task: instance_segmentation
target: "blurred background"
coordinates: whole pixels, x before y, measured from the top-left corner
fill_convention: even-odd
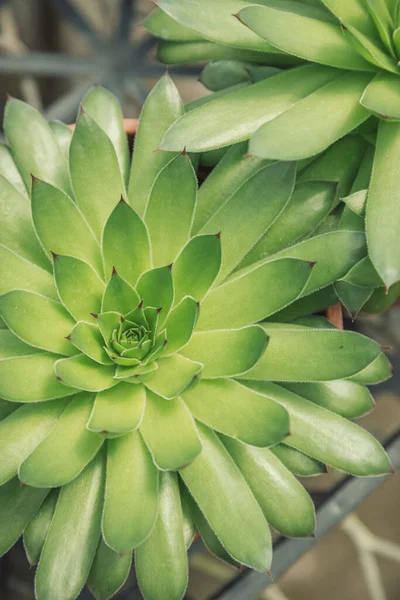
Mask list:
[[[304,484],[314,497],[318,510],[317,536],[315,540],[276,540],[276,551],[272,571],[275,581],[271,584],[267,575],[236,570],[208,554],[200,540],[195,542],[190,552],[190,580],[186,600],[398,600],[400,596],[400,474],[369,480],[349,480],[337,471],[331,470],[326,474],[305,480]],[[6,0],[0,0],[0,103],[2,112],[8,94],[25,100],[39,109],[49,118],[70,122],[74,121],[81,98],[89,87],[98,83],[107,87],[121,100],[126,117],[137,117],[148,92],[166,69],[155,60],[156,41],[142,29],[141,22],[154,6],[146,0]],[[394,368],[394,378],[373,390],[377,405],[375,411],[358,421],[387,446],[393,458],[400,462],[400,367],[400,306],[395,306],[382,315],[358,318],[354,324],[346,318],[346,326],[367,334],[386,346]],[[0,600],[34,600],[33,590],[34,570],[30,570],[21,543],[0,561]],[[197,81],[202,65],[186,66],[170,69],[185,103],[209,92]],[[141,598],[132,573],[117,599],[136,600]],[[81,600],[92,598],[85,589],[80,596]]]

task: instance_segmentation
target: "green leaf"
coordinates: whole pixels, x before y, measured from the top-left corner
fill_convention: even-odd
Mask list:
[[[2,227],[0,231],[0,242],[8,248],[24,258],[49,271],[50,271],[50,264],[38,240],[32,225],[32,220],[30,208],[25,196],[20,193],[6,178],[0,175],[0,211],[2,215]],[[2,160],[0,151],[0,161]]]
[[[372,294],[370,298],[367,302],[363,307],[363,312],[375,314],[376,313],[380,313],[388,309],[397,299],[400,294],[400,283],[398,282],[389,288],[388,293],[384,287],[375,289]]]
[[[99,125],[85,111],[81,111],[77,121],[70,147],[70,161],[71,179],[77,204],[99,240],[106,222],[121,196],[125,194],[125,189],[116,153],[112,141]]]
[[[260,127],[250,140],[249,152],[264,158],[273,158],[286,161],[295,160],[312,156],[323,150],[366,120],[371,114],[358,103],[362,94],[372,77],[369,73],[348,73],[342,74],[338,71],[338,76],[332,81],[324,85],[282,113]]]
[[[20,480],[27,485],[38,487],[56,487],[63,486],[76,478],[93,458],[103,443],[103,437],[89,431],[85,427],[92,409],[94,398],[92,394],[82,393],[77,395],[72,399],[48,436],[42,441],[37,446],[21,465],[19,471]]]
[[[138,281],[136,287],[137,292],[143,303],[144,308],[149,307],[154,307],[158,309],[162,309],[158,318],[158,328],[160,328],[166,320],[174,299],[174,286],[170,267],[158,267],[142,273]]]
[[[139,215],[127,204],[121,199],[109,217],[105,226],[102,241],[102,249],[104,258],[105,272],[109,276],[115,268],[120,275],[131,285],[135,285],[140,274],[144,271],[150,268],[150,246],[146,227]]]
[[[346,418],[353,419],[357,418],[371,411],[375,404],[372,396],[367,387],[348,380],[337,380],[335,381],[308,383],[283,383],[282,386],[316,404]]]
[[[242,275],[233,275],[220,286],[213,289],[207,296],[201,305],[201,310],[197,330],[219,329],[237,327],[244,327],[267,317],[294,301],[301,293],[311,273],[312,263],[295,259],[286,258],[256,266]]]
[[[335,69],[318,65],[308,65],[289,70],[270,78],[212,101],[188,113],[179,119],[167,132],[161,145],[162,149],[180,151],[185,147],[189,151],[201,152],[228,145],[248,139],[260,126],[288,110],[302,99],[308,96],[329,82],[337,79],[340,72]]]
[[[287,412],[274,402],[265,402],[265,398],[248,390],[244,385],[230,379],[210,381],[201,381],[183,394],[183,399],[195,418],[215,430],[237,439],[246,444],[262,447],[271,446],[279,442],[289,434],[289,420]]]
[[[21,486],[17,476],[0,487],[0,556],[3,556],[16,542],[23,532],[28,523],[35,515],[48,494],[49,490]]]
[[[289,54],[293,54],[311,62],[315,62],[339,68],[361,71],[369,71],[373,70],[370,64],[361,57],[343,37],[339,23],[326,11],[317,6],[311,6],[291,0],[280,0],[276,2],[272,0],[268,2],[263,2],[263,6],[250,6],[239,11],[239,18],[248,28],[280,50]]]
[[[99,392],[114,386],[118,383],[114,378],[115,369],[114,365],[107,366],[98,364],[83,354],[64,359],[57,360],[54,366],[57,377],[67,385],[79,389],[91,392]]]
[[[312,476],[321,474],[326,472],[326,466],[315,459],[310,457],[303,453],[283,443],[280,443],[271,448],[271,452],[277,456],[284,466],[294,474],[300,476]]]
[[[62,397],[61,399],[36,405],[24,405],[18,408],[0,423],[0,450],[2,458],[0,465],[0,479],[1,485],[16,474],[20,465],[31,453],[35,448],[50,432],[58,419],[68,404],[68,400]]]
[[[106,490],[102,526],[103,536],[108,546],[121,554],[139,546],[149,535],[154,525],[158,507],[158,472],[144,443],[139,432],[133,432],[118,438],[108,441]]]
[[[162,470],[176,470],[191,462],[201,451],[201,445],[193,418],[181,398],[175,398],[169,401],[147,390],[147,400],[144,418],[140,430],[150,451],[156,466]]]
[[[170,313],[165,325],[166,329],[166,338],[168,341],[167,347],[164,353],[165,356],[174,354],[183,348],[189,341],[196,325],[199,312],[199,305],[192,297],[186,296],[181,301]]]
[[[190,503],[189,494],[183,484],[181,482],[180,490],[183,522],[184,536],[186,548],[189,549],[193,541],[196,534],[196,529],[191,512],[191,507]]]
[[[129,185],[129,202],[139,215],[143,215],[152,186],[159,172],[171,159],[171,155],[163,152],[154,152],[159,146],[166,131],[183,113],[183,108],[178,90],[169,76],[164,76],[158,82],[148,96],[141,112],[138,129],[135,138],[135,150],[133,155]]]
[[[9,402],[3,399],[0,399],[0,421],[2,421],[5,419],[17,409],[19,405],[20,404],[16,403]]]
[[[28,524],[23,533],[23,543],[30,566],[36,565],[39,561],[40,557],[55,509],[58,498],[58,490],[52,490],[48,495],[36,514]]]
[[[242,187],[221,207],[202,229],[201,233],[216,233],[221,232],[222,254],[222,263],[218,281],[223,281],[228,274],[235,268],[254,245],[266,232],[284,208],[292,193],[294,185],[296,167],[295,163],[274,163],[259,171],[244,183]]]
[[[105,466],[104,453],[100,452],[97,456],[75,480],[61,489],[54,516],[44,546],[36,576],[35,588],[38,600],[53,600],[57,598],[72,600],[77,597],[85,583],[90,571],[99,541],[105,477]]]
[[[239,443],[235,440],[224,436],[222,440],[248,484],[270,525],[281,534],[291,537],[309,537],[314,534],[315,526],[315,511],[313,503],[309,495],[301,484],[271,451],[266,448],[257,448]]]
[[[35,179],[32,185],[32,217],[37,234],[41,242],[48,253],[72,256],[87,262],[101,274],[102,268],[100,250],[92,232],[79,209],[71,199],[61,191],[42,181]]]
[[[186,296],[192,296],[198,303],[202,300],[215,280],[219,272],[221,264],[221,245],[219,236],[215,235],[199,235],[192,238],[182,250],[172,267],[172,271],[175,293],[175,303],[179,302]]]
[[[97,394],[94,406],[87,425],[88,429],[95,432],[120,433],[127,433],[138,428],[142,420],[145,408],[146,398],[146,393],[143,385],[127,385],[121,382],[121,384]]]
[[[372,263],[387,287],[389,287],[400,279],[400,252],[398,247],[400,215],[400,204],[397,172],[400,155],[400,124],[380,121],[371,181],[367,202],[366,217],[366,228],[369,252]]]
[[[27,103],[14,99],[7,101],[4,117],[4,130],[14,158],[28,190],[31,186],[31,174],[36,177],[44,179],[56,187],[69,194],[70,188],[68,164],[58,146],[56,138],[45,118],[35,109]]]
[[[101,538],[88,578],[87,584],[94,597],[98,600],[110,600],[119,590],[124,584],[127,579],[130,572],[132,559],[132,552],[121,555],[111,550]]]
[[[353,27],[349,24],[345,22],[341,24],[343,33],[345,38],[352,47],[364,58],[374,66],[396,74],[398,72],[396,63],[397,59],[392,58],[382,47],[381,41],[372,40]]]
[[[282,404],[288,410],[291,424],[291,435],[286,439],[285,443],[327,464],[354,475],[360,476],[379,475],[387,473],[391,470],[390,461],[385,451],[376,439],[364,429],[340,416],[328,411],[273,383],[261,382],[250,382],[250,387]]]
[[[195,173],[187,155],[182,153],[170,161],[159,174],[152,187],[146,207],[144,218],[149,231],[153,265],[156,267],[165,265],[173,262],[180,250],[187,243],[192,222],[197,192],[197,182]]]
[[[41,351],[29,345],[24,342],[8,329],[6,328],[0,330],[0,360],[14,357],[23,356],[28,356],[40,353]]]
[[[268,337],[260,326],[251,326],[246,328],[227,330],[199,332],[193,335],[188,345],[182,350],[182,354],[192,360],[198,361],[204,364],[202,374],[203,378],[233,377],[246,372],[254,366],[263,354],[267,345]]]
[[[206,88],[212,91],[218,91],[240,83],[249,81],[249,73],[247,69],[251,67],[251,63],[246,63],[242,61],[232,60],[210,61],[204,68],[201,73],[199,80]]]
[[[142,24],[143,27],[154,36],[159,38],[168,40],[185,41],[199,40],[203,39],[200,35],[187,28],[176,21],[160,9],[155,9],[145,19]]]
[[[350,377],[350,380],[354,382],[366,385],[370,385],[380,383],[388,379],[394,374],[390,363],[384,353],[382,352],[369,364],[362,370]]]
[[[211,527],[226,550],[234,559],[245,565],[263,572],[270,568],[272,553],[271,537],[267,522],[259,506],[239,470],[223,445],[214,432],[203,425],[199,424],[198,428],[203,450],[192,463],[179,472],[182,478]]]
[[[290,325],[264,323],[264,328],[269,337],[268,349],[252,370],[240,378],[257,379],[268,381],[296,381],[301,382],[320,381],[329,381],[349,377],[357,373],[371,363],[381,352],[379,345],[372,340],[354,332],[331,329],[314,329],[307,327],[297,327]]]
[[[364,34],[370,37],[378,39],[377,31],[371,16],[365,4],[364,0],[352,0],[352,2],[348,2],[348,0],[322,0],[322,2],[337,18],[351,24]]]
[[[400,83],[397,76],[387,73],[382,72],[377,74],[373,80],[369,84],[366,88],[361,98],[361,104],[369,110],[386,119],[400,119],[399,100],[400,102]]]
[[[104,342],[102,334],[97,326],[84,321],[80,321],[76,323],[68,337],[73,346],[85,354],[93,360],[103,365],[109,365],[113,363],[104,350]]]
[[[74,325],[74,321],[61,304],[35,293],[23,290],[14,290],[0,296],[0,314],[10,329],[19,337],[32,346],[52,352],[68,356],[76,354],[75,350],[65,338],[69,333]]]
[[[129,176],[129,162],[130,162],[127,138],[124,128],[123,115],[120,103],[114,95],[104,87],[96,86],[89,90],[83,99],[81,105],[86,113],[100,126],[110,139],[114,147],[122,175],[123,180],[127,185]]]
[[[21,288],[42,294],[50,298],[57,299],[57,293],[54,284],[54,280],[50,273],[19,255],[0,243],[0,294],[4,294],[11,290]]]
[[[54,266],[54,275],[58,293],[63,304],[70,314],[77,320],[84,320],[88,319],[91,313],[99,313],[101,309],[101,300],[105,287],[104,283],[90,265],[83,261],[69,256],[63,256],[59,255],[55,257]]]
[[[341,280],[336,282],[335,289],[340,301],[354,320],[362,308],[365,303],[369,299],[373,292],[374,288],[372,287],[366,287],[366,288],[358,286],[343,280]]]
[[[114,270],[105,290],[102,301],[101,311],[103,312],[116,311],[123,315],[125,315],[130,312],[139,305],[140,299],[137,293],[127,281],[126,281]]]
[[[70,127],[61,121],[57,120],[49,121],[49,125],[55,136],[59,147],[66,160],[69,161],[69,150],[72,137],[73,133]]]
[[[15,163],[14,159],[10,150],[6,145],[0,143],[0,174],[23,196],[28,200],[28,192],[21,175]]]
[[[135,556],[135,563],[137,579],[143,596],[152,600],[181,599],[185,592],[188,579],[188,565],[185,541],[183,531],[183,522],[177,475],[173,473],[161,473],[159,501],[159,509],[155,526],[147,540],[136,549]]]
[[[37,353],[33,352],[28,356],[22,356],[0,360],[0,396],[13,402],[39,402],[58,398],[74,394],[76,391],[65,386],[59,381],[55,377],[54,367],[58,357],[54,355],[46,353]]]

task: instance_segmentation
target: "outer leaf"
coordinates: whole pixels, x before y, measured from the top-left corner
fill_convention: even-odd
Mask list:
[[[182,350],[182,354],[192,360],[196,360],[205,364],[201,377],[208,378],[233,377],[246,372],[254,366],[265,351],[268,338],[263,329],[257,325],[244,328],[228,330],[199,332],[193,335],[188,345]]]
[[[28,524],[23,533],[23,543],[30,565],[35,565],[38,563],[45,541],[55,509],[58,498],[58,490],[51,490],[39,510],[33,518]]]
[[[3,144],[0,144],[0,173],[20,194],[26,198],[28,197],[27,189],[22,178],[21,174],[18,169],[16,165],[9,147]]]
[[[126,553],[121,555],[111,550],[101,538],[89,575],[87,583],[89,588],[96,600],[108,600],[112,598],[124,584],[130,572],[132,559],[132,553]]]
[[[279,442],[289,434],[289,420],[287,412],[274,402],[265,402],[265,398],[252,392],[248,393],[248,389],[234,380],[226,379],[227,380],[201,381],[193,388],[184,393],[183,399],[195,418],[215,430],[237,439],[246,444],[263,447],[273,445]]]
[[[0,360],[4,359],[16,357],[21,356],[28,356],[40,353],[41,351],[29,345],[24,342],[8,329],[6,327],[0,330]]]
[[[121,384],[97,394],[94,406],[87,425],[88,429],[92,431],[112,433],[127,433],[138,428],[142,420],[145,408],[146,398],[145,388],[141,385],[127,385],[121,382]]]
[[[15,411],[17,409],[19,405],[16,403],[12,403],[2,399],[0,399],[0,421],[2,421]]]
[[[179,354],[175,354],[165,358],[161,358],[158,362],[158,368],[146,383],[147,387],[156,394],[164,398],[169,400],[176,397],[181,393],[191,384],[196,380],[203,368],[203,364],[189,359]]]
[[[378,355],[379,356],[362,370],[351,377],[351,381],[366,385],[370,385],[380,383],[391,377],[393,373],[392,367],[385,354],[383,352]]]
[[[192,297],[186,296],[181,301],[170,313],[165,325],[166,329],[166,337],[168,344],[164,354],[165,356],[174,354],[183,348],[189,341],[196,325],[199,311],[199,305]]]
[[[108,136],[98,124],[83,110],[78,118],[71,143],[70,150],[70,160],[71,178],[75,196],[78,205],[99,240],[105,224],[112,211],[125,191],[125,187],[122,179],[117,157],[113,144]]]
[[[104,539],[111,548],[120,553],[124,553],[140,545],[149,535],[155,523],[158,506],[158,472],[144,443],[139,432],[134,432],[108,441],[107,476],[106,490],[102,526]]]
[[[48,351],[69,356],[75,354],[75,350],[65,338],[73,326],[74,321],[61,304],[38,294],[22,290],[14,290],[0,297],[0,314],[10,329],[19,337],[31,345]]]
[[[22,464],[19,471],[19,477],[25,484],[37,487],[57,487],[65,485],[77,477],[97,453],[103,442],[103,437],[88,431],[85,427],[92,408],[94,399],[92,394],[82,393],[74,397],[62,415],[57,422],[49,435],[39,444]]]
[[[311,476],[320,474],[326,472],[326,468],[325,465],[301,452],[282,443],[271,448],[271,452],[277,456],[284,466],[294,474],[300,476]]]
[[[135,552],[135,563],[138,582],[144,597],[154,600],[164,600],[168,598],[176,600],[181,600],[186,590],[188,575],[188,569],[186,549],[183,531],[183,521],[177,476],[173,473],[162,473],[159,502],[159,510],[155,526],[149,537]]]
[[[143,307],[154,307],[158,309],[162,309],[158,318],[158,329],[165,322],[174,299],[174,289],[173,280],[170,267],[158,267],[145,272],[140,277],[137,283],[136,289],[143,303]]]
[[[362,96],[361,100],[361,104],[373,112],[384,118],[400,119],[400,111],[398,107],[400,99],[400,83],[396,75],[382,72],[377,74],[375,78],[369,83]]]
[[[315,512],[313,502],[304,488],[274,454],[266,448],[255,448],[251,446],[242,444],[230,438],[223,437],[223,442],[242,473],[269,523],[282,534],[291,537],[308,537],[314,534],[315,526]]]
[[[200,40],[204,38],[182,25],[160,9],[154,9],[143,22],[143,27],[154,36],[164,39],[180,41],[185,41]]]
[[[66,359],[62,359],[57,361],[54,366],[57,377],[67,385],[76,388],[92,392],[99,392],[114,386],[118,382],[113,378],[115,371],[115,365],[108,366],[100,365],[83,354]]]
[[[378,38],[376,29],[372,18],[363,0],[353,0],[351,3],[346,0],[322,0],[323,4],[340,20],[348,22],[367,36]]]
[[[167,132],[161,145],[163,149],[180,151],[185,147],[190,151],[200,152],[231,144],[248,139],[261,125],[283,113],[302,99],[307,97],[324,85],[338,77],[339,72],[334,69],[317,65],[309,65],[289,70],[266,80],[229,94],[188,113],[179,119]],[[241,114],[240,120],[236,117]]]
[[[192,223],[197,191],[197,182],[195,173],[187,155],[181,154],[169,162],[159,174],[151,190],[145,212],[144,218],[149,231],[153,265],[159,267],[173,262],[181,249],[187,242]]]
[[[397,172],[400,155],[400,124],[381,121],[379,125],[376,149],[366,212],[366,223],[367,237],[370,256],[375,268],[388,288],[400,279],[400,255],[397,241],[399,237],[400,208],[399,189],[397,183]]]
[[[69,152],[70,144],[72,137],[73,133],[71,129],[66,124],[61,121],[53,120],[49,121],[49,125],[53,132],[56,138],[59,147],[62,153],[68,162],[69,159]]]
[[[338,76],[335,80],[328,83],[298,102],[294,106],[261,127],[250,140],[249,151],[258,156],[265,158],[274,158],[287,161],[309,157],[318,153],[365,121],[369,116],[369,112],[359,104],[361,94],[372,78],[371,74],[365,73],[346,73]]]
[[[181,476],[211,527],[224,547],[231,556],[239,562],[261,571],[269,570],[270,566],[272,550],[270,532],[266,521],[259,506],[239,470],[223,445],[214,432],[199,423],[199,432],[202,445],[202,451],[192,463],[180,471]]]
[[[357,52],[369,62],[376,67],[386,70],[390,72],[397,73],[396,61],[382,48],[382,44],[378,41],[372,40],[347,23],[343,23],[342,26],[343,33],[348,42],[354,47]]]
[[[50,298],[57,299],[57,293],[55,289],[53,278],[49,272],[22,257],[6,247],[0,244],[0,294],[3,294],[13,289],[23,288],[40,293]]]
[[[104,341],[101,332],[97,326],[80,320],[73,328],[68,338],[75,348],[76,348],[98,363],[105,365],[113,364],[113,362],[108,356],[104,350]]]
[[[160,470],[175,470],[191,462],[201,451],[201,445],[193,419],[188,409],[181,398],[175,398],[171,401],[167,401],[148,390],[146,409],[144,417],[140,430],[151,453],[155,464]]]
[[[102,312],[116,311],[123,315],[125,315],[130,312],[139,305],[140,299],[136,291],[114,270],[111,278],[105,290],[102,301]]]
[[[153,183],[161,169],[171,160],[171,155],[160,152],[154,153],[154,149],[158,148],[165,133],[172,123],[182,115],[183,111],[182,103],[178,91],[170,77],[164,76],[159,81],[148,96],[141,113],[138,130],[135,139],[135,151],[133,155],[129,186],[129,202],[139,215],[143,215]]]
[[[86,468],[77,479],[62,488],[60,494],[56,509],[43,550],[37,572],[35,585],[37,600],[53,600],[60,597],[66,600],[74,600],[82,589],[88,576],[96,551],[100,536],[100,527],[105,474],[104,455],[102,451]]]
[[[249,74],[246,69],[252,67],[251,63],[246,63],[242,61],[232,60],[222,60],[220,61],[212,61],[205,66],[201,73],[199,80],[205,87],[212,91],[218,91],[240,83],[249,81]],[[273,75],[277,73],[277,71],[273,71]]]
[[[251,383],[252,388],[281,403],[289,411],[292,431],[292,435],[288,437],[285,443],[316,458],[321,461],[351,474],[360,476],[384,474],[391,470],[389,458],[382,447],[372,435],[353,423],[310,402],[283,388],[272,383],[262,382]]]

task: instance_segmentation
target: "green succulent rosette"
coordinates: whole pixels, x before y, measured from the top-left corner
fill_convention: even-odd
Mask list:
[[[263,571],[271,569],[272,547],[269,524],[286,536],[311,536],[316,525],[312,501],[295,476],[323,473],[326,464],[359,476],[384,474],[390,470],[389,458],[374,437],[350,420],[372,410],[373,400],[364,384],[377,383],[390,375],[390,365],[378,344],[356,333],[338,330],[322,317],[305,317],[338,301],[334,284],[366,256],[365,233],[353,229],[331,230],[326,222],[338,191],[335,181],[296,180],[296,164],[246,157],[247,144],[233,147],[198,189],[195,172],[187,153],[154,152],[169,126],[182,114],[182,104],[172,81],[165,76],[152,91],[143,109],[131,162],[120,108],[115,98],[103,88],[93,88],[85,98],[73,133],[61,123],[48,123],[35,109],[15,99],[7,103],[4,124],[8,144],[0,149],[0,316],[0,555],[8,551],[22,534],[30,564],[38,564],[35,587],[37,600],[74,600],[86,582],[96,599],[110,599],[127,579],[134,549],[137,579],[146,600],[179,600],[184,595],[188,576],[187,552],[197,529],[210,551],[223,560]],[[302,208],[311,204],[315,208],[313,221]]]
[[[357,206],[363,205],[370,257],[377,274],[394,299],[399,294],[400,256],[398,241],[400,234],[400,217],[398,185],[400,150],[400,6],[398,0],[262,0],[256,4],[246,0],[221,0],[217,6],[210,0],[199,3],[195,1],[159,0],[159,8],[149,16],[144,26],[161,38],[159,57],[163,62],[212,61],[203,72],[201,81],[216,93],[214,100],[182,118],[168,133],[162,145],[165,149],[174,150],[185,144],[192,151],[203,152],[250,138],[249,152],[260,157],[283,160],[294,160],[313,157],[350,132],[361,129],[374,144],[372,175],[357,199]],[[373,312],[385,309],[390,303],[385,290],[376,293],[365,309]],[[279,74],[277,67],[294,67]],[[362,292],[355,287],[352,296]]]

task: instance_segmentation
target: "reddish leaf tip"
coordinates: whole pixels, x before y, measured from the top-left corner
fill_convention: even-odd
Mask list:
[[[181,155],[186,156],[187,156],[188,152],[187,154],[187,149],[186,149],[187,147],[185,146],[182,151],[181,154]]]
[[[121,194],[119,202],[120,203],[126,204],[126,203],[125,199],[124,199],[122,194]]]
[[[172,270],[173,265],[172,261],[171,263],[167,265],[167,268],[170,270]]]
[[[144,308],[143,307],[144,302],[145,301],[141,300],[137,308],[140,309]]]
[[[58,254],[52,251],[50,251],[51,255],[52,255],[53,261],[57,261],[56,260],[58,256]]]
[[[309,263],[310,269],[313,269],[317,263],[317,261],[310,261]]]
[[[266,570],[265,572],[269,577],[272,582],[274,581],[272,574],[272,572],[269,568],[269,570]]]
[[[68,340],[66,341],[71,341],[71,335],[70,334],[66,336],[65,337],[64,339]]]
[[[239,13],[233,13],[231,16],[235,17],[240,23],[244,23],[243,22],[241,18]]]
[[[112,276],[117,275],[117,271],[114,265],[112,268]]]
[[[80,104],[79,107],[79,115],[81,115],[85,114],[85,111],[82,104]]]
[[[63,381],[61,377],[57,376],[56,375],[56,379],[61,382]]]
[[[90,313],[90,314],[93,318],[98,319],[99,317],[100,316],[96,313]]]
[[[120,318],[120,322],[123,323],[125,322],[125,319],[121,314]]]
[[[340,25],[343,31],[348,31],[347,27],[341,22]]]
[[[165,339],[163,344],[165,347],[168,343],[168,339]]]
[[[102,430],[101,433],[103,434],[107,434],[110,432],[107,430]]]
[[[219,240],[221,237],[221,231],[219,231],[216,235],[216,236]]]
[[[157,307],[157,313],[160,313],[162,311],[163,307],[159,307],[158,309]]]
[[[388,345],[384,345],[380,344],[380,347],[383,352],[387,352],[388,351],[393,350],[393,346]]]
[[[154,149],[153,152],[154,153],[156,153],[162,151],[162,148],[160,147],[158,147]]]
[[[28,487],[28,484],[27,484],[22,481],[20,481],[20,487]]]

